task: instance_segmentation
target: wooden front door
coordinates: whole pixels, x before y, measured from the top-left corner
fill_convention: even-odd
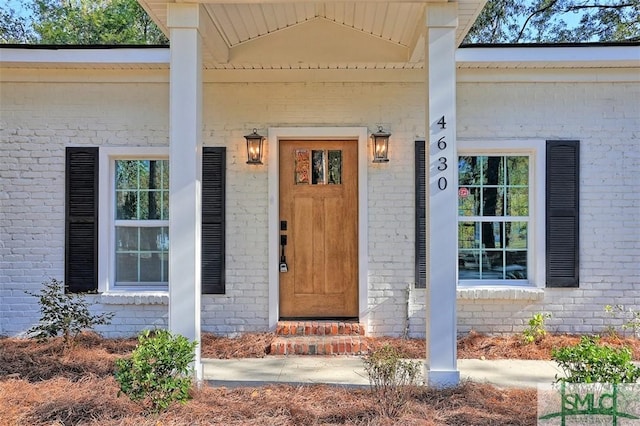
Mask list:
[[[288,272],[280,272],[280,318],[358,318],[358,198],[357,143],[353,141],[280,141],[280,235],[287,239],[284,251]]]

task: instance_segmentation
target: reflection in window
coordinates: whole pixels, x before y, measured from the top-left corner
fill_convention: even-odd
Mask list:
[[[524,280],[528,278],[527,268],[529,208],[529,156],[460,156],[458,160],[459,170],[458,204],[459,208],[458,245],[459,280]]]
[[[168,281],[168,258],[169,242],[168,225],[169,203],[169,169],[167,160],[115,160],[115,255],[116,285],[166,285]]]

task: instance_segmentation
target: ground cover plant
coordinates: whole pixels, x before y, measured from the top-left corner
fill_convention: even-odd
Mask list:
[[[464,383],[458,388],[441,391],[420,387],[409,394],[400,413],[394,418],[380,414],[378,397],[368,389],[350,389],[320,385],[312,386],[275,385],[232,389],[220,387],[191,388],[189,401],[184,404],[174,404],[159,414],[150,415],[144,407],[125,397],[118,397],[119,386],[114,377],[116,360],[130,355],[136,346],[136,339],[103,339],[93,333],[82,333],[73,347],[65,351],[61,337],[42,343],[28,339],[0,338],[0,425],[136,425],[317,425],[334,424],[357,425],[535,425],[535,390],[500,389],[484,384]],[[202,353],[241,354],[237,340],[204,335]],[[241,340],[248,353],[264,352],[265,335],[245,335]],[[212,342],[217,348],[209,347]]]
[[[77,425],[167,426],[172,425],[399,425],[536,425],[536,389],[499,389],[488,384],[464,383],[458,388],[441,391],[420,387],[410,393],[398,417],[393,418],[380,414],[378,397],[368,389],[350,389],[326,386],[298,386],[276,385],[232,389],[206,386],[190,390],[190,400],[185,404],[174,404],[161,414],[149,415],[142,406],[122,396],[118,397],[119,386],[114,377],[116,360],[130,355],[136,346],[137,339],[103,339],[93,333],[81,333],[73,347],[65,351],[61,337],[39,343],[32,339],[0,338],[0,426]],[[472,333],[458,340],[458,353],[461,358],[495,358],[551,359],[551,348],[577,344],[581,337],[548,334],[537,343],[524,346],[519,335],[495,337]],[[221,358],[265,356],[273,335],[267,333],[247,334],[235,339],[204,334],[202,340],[202,356]],[[419,339],[378,338],[369,340],[373,348],[390,344],[413,358],[424,357],[425,341]],[[600,341],[613,346],[633,346],[633,359],[640,360],[640,341],[636,339],[605,336]]]

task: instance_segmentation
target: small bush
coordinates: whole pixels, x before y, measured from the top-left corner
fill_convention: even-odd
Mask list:
[[[623,337],[626,337],[628,330],[631,330],[633,336],[640,338],[640,311],[636,311],[632,308],[625,309],[624,305],[619,304],[617,305],[606,305],[604,308],[605,313],[612,319],[617,319],[622,322],[621,328]],[[615,325],[608,325],[606,328],[606,332],[611,336],[615,336],[619,334],[616,330]]]
[[[525,329],[522,334],[522,340],[524,344],[538,343],[547,334],[545,326],[545,321],[550,318],[551,318],[551,314],[547,313],[535,313],[532,317],[528,322],[528,328]]]
[[[38,324],[27,331],[30,336],[42,341],[59,335],[63,336],[65,347],[73,346],[79,333],[84,330],[92,330],[97,325],[108,325],[115,314],[111,312],[95,315],[91,315],[83,293],[65,293],[65,288],[62,281],[52,278],[48,281],[43,282],[43,287],[38,294],[26,291],[26,293],[39,299],[41,317]]]
[[[194,352],[197,342],[191,342],[182,335],[172,335],[168,330],[159,330],[153,331],[145,330],[139,337],[139,343],[130,358],[124,358],[116,360],[116,370],[115,377],[120,386],[120,394],[124,393],[133,401],[139,402],[148,407],[150,411],[155,413],[166,410],[173,402],[185,402],[189,397],[189,390],[192,384],[190,363],[194,361],[195,356]]]
[[[421,365],[419,362],[402,359],[402,354],[395,348],[389,345],[385,345],[367,355],[364,359],[364,366],[369,378],[370,383],[372,390],[378,397],[380,404],[380,414],[392,417],[397,417],[401,412],[401,410],[409,395],[412,388],[416,386],[421,372]]]
[[[632,362],[632,353],[627,347],[615,348],[598,344],[598,337],[582,336],[580,343],[576,345],[552,350],[552,359],[559,363],[567,377],[556,380],[571,383],[636,383],[640,377],[640,367],[636,367]]]

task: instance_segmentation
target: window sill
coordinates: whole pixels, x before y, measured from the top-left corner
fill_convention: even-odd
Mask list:
[[[106,305],[168,305],[169,297],[167,292],[134,292],[130,293],[103,293],[100,295],[99,302]]]
[[[457,300],[511,300],[534,301],[541,301],[544,297],[544,289],[540,288],[526,287],[493,287],[484,286],[480,287],[457,287]]]

